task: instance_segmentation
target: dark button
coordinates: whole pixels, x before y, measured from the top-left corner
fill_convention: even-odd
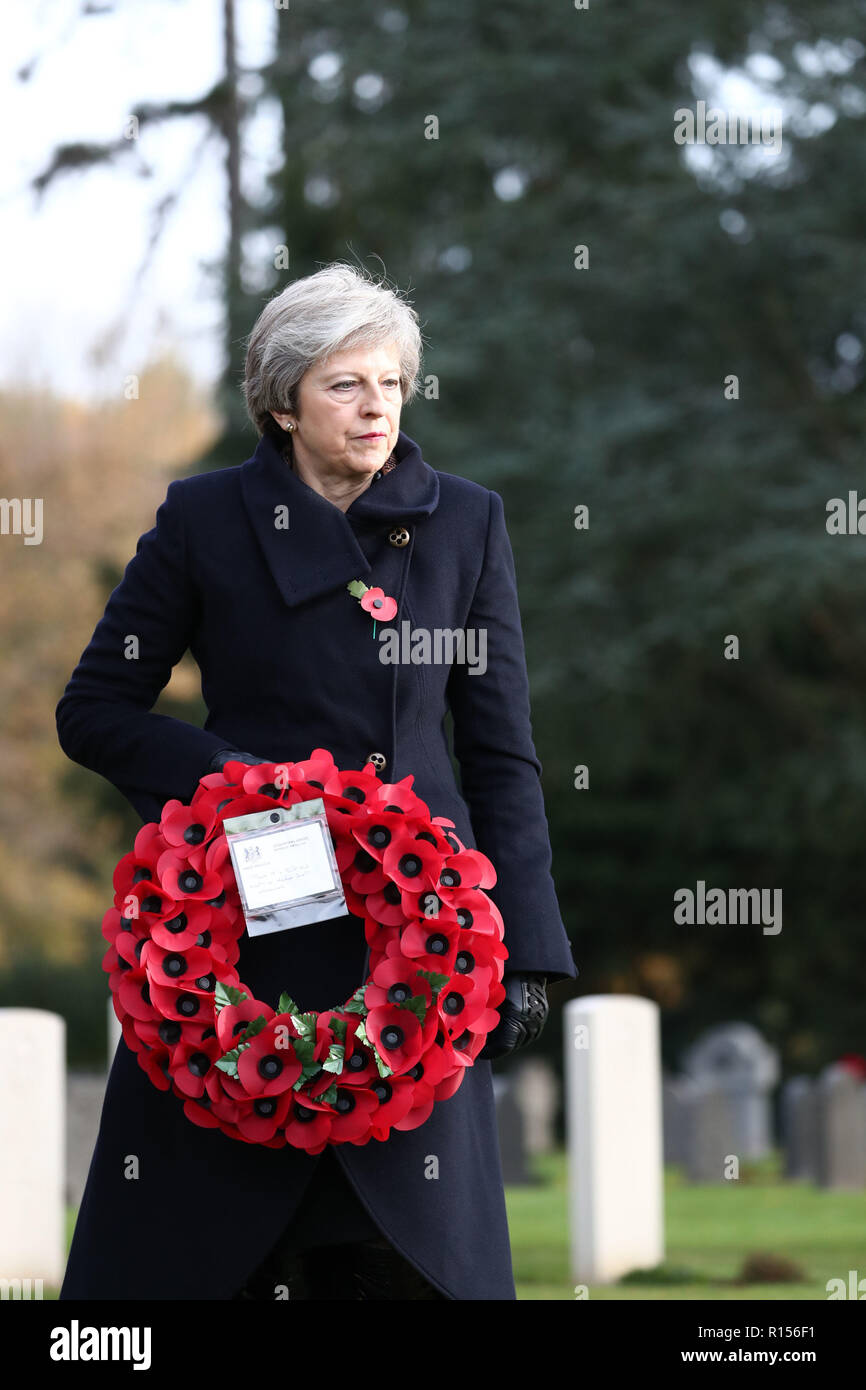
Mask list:
[[[387,765],[387,759],[381,752],[375,751],[367,754],[367,761],[373,763],[377,772],[381,772]]]
[[[408,529],[404,526],[393,528],[390,532],[388,538],[390,544],[398,548],[403,548],[409,543],[410,535]]]

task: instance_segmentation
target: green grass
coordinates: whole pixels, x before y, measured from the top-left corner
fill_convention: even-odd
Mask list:
[[[740,1180],[702,1185],[688,1184],[677,1167],[665,1169],[665,1261],[658,1271],[637,1272],[624,1283],[589,1286],[590,1300],[827,1300],[826,1281],[833,1277],[847,1280],[849,1268],[866,1276],[866,1224],[863,1192],[824,1191],[809,1184],[786,1182],[780,1175],[778,1154],[763,1162],[741,1166]],[[539,1185],[505,1188],[518,1300],[531,1301],[574,1300],[574,1280],[570,1277],[566,1156],[562,1150],[533,1161]],[[764,1252],[792,1261],[802,1270],[802,1278],[793,1282],[738,1283],[737,1278],[748,1255]],[[67,1250],[71,1241],[77,1209],[67,1208]],[[56,1298],[59,1290],[45,1288],[45,1298]]]
[[[635,1274],[625,1283],[589,1286],[589,1298],[598,1300],[827,1300],[826,1281],[832,1277],[847,1280],[849,1268],[866,1276],[866,1227],[863,1192],[824,1191],[810,1184],[786,1182],[780,1175],[778,1154],[763,1162],[741,1166],[740,1180],[707,1184],[688,1184],[677,1167],[665,1169],[665,1260],[660,1270]],[[537,1186],[506,1187],[506,1197],[518,1300],[573,1300],[575,1280],[570,1277],[566,1155],[560,1151],[534,1161],[535,1174],[543,1181]],[[748,1255],[765,1253],[793,1261],[803,1276],[793,1282],[735,1282]]]

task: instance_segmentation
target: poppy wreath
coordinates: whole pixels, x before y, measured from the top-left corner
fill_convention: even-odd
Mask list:
[[[497,881],[491,861],[459,840],[452,821],[430,815],[428,807],[411,789],[413,776],[383,784],[370,761],[359,771],[338,770],[330,751],[318,747],[307,761],[251,765],[232,761],[202,778],[189,804],[167,800],[159,822],[144,824],[113,872],[114,904],[101,923],[109,948],[103,960],[124,1038],[153,1084],[180,1097],[189,1120],[245,1142],[271,1147],[294,1146],[318,1155],[327,1144],[385,1141],[392,1129],[411,1130],[426,1122],[436,1102],[454,1095],[498,1019],[506,950],[502,917],[485,890]],[[235,972],[245,921],[222,819],[316,798],[324,804],[348,912],[362,920],[369,953],[367,979],[344,1004],[322,1012],[305,1012],[284,992],[275,1007],[252,997]]]

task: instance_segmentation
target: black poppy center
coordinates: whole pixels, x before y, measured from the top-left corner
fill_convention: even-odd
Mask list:
[[[165,974],[172,977],[177,977],[183,974],[188,966],[184,956],[176,953],[164,957],[163,968]]]
[[[406,877],[415,877],[421,872],[422,862],[419,856],[409,853],[400,857],[398,866],[401,873]]]
[[[381,1079],[372,1086],[373,1091],[380,1103],[384,1103],[390,1099],[393,1093],[391,1085],[385,1079]]]
[[[362,1069],[366,1066],[366,1060],[363,1054],[356,1052],[351,1055],[346,1064],[349,1070],[358,1071]]]
[[[161,910],[162,904],[161,899],[155,895],[147,895],[141,902],[141,911],[148,913],[157,913]]]
[[[210,1068],[210,1059],[206,1053],[202,1052],[195,1052],[189,1058],[187,1064],[188,1068],[192,1074],[198,1077],[204,1077]]]
[[[442,884],[449,887],[455,887],[460,885],[461,879],[459,872],[452,868],[448,868],[443,871],[440,877]]]
[[[185,930],[188,924],[188,919],[185,913],[181,912],[163,924],[166,930],[173,934],[178,934]]]
[[[455,992],[451,992],[446,997],[443,1003],[444,1012],[454,1016],[463,1010],[465,1002],[462,995]]]
[[[433,954],[443,954],[447,952],[448,946],[448,939],[443,933],[434,933],[427,937],[425,944],[425,948],[428,953]]]
[[[409,986],[401,981],[397,983],[392,984],[387,993],[387,1001],[394,1004],[399,1004],[411,997],[411,990]]]
[[[180,1039],[182,1032],[180,1024],[176,1021],[164,1019],[160,1024],[158,1028],[158,1035],[161,1041],[169,1046],[175,1045]]]
[[[259,1061],[257,1070],[262,1078],[266,1080],[272,1080],[279,1076],[283,1068],[283,1060],[272,1054],[262,1057]]]
[[[388,845],[392,838],[390,829],[386,826],[378,825],[371,829],[368,835],[368,842],[377,848],[382,848]]]
[[[254,1100],[253,1108],[258,1115],[264,1118],[270,1117],[276,1110],[276,1102],[270,1098],[265,1097]]]
[[[187,826],[184,832],[184,840],[188,843],[194,845],[200,844],[205,838],[205,827],[199,823],[195,823]]]
[[[335,1104],[335,1109],[340,1113],[346,1114],[351,1112],[355,1107],[355,1098],[348,1092],[339,1090]]]
[[[133,885],[143,880],[152,880],[152,873],[149,867],[143,866],[137,866],[133,874],[132,881]]]
[[[394,1050],[400,1047],[404,1040],[405,1035],[402,1029],[395,1025],[387,1025],[382,1031],[381,1036],[381,1040],[384,1046],[389,1050]]]
[[[475,968],[475,961],[474,957],[469,951],[461,950],[458,954],[455,961],[455,967],[458,973],[469,973]]]
[[[199,1001],[196,996],[188,994],[184,994],[178,997],[176,1008],[180,1014],[189,1017],[194,1016],[199,1010]]]
[[[194,870],[187,870],[179,877],[179,884],[185,893],[189,894],[197,892],[201,889],[203,881],[202,877]]]

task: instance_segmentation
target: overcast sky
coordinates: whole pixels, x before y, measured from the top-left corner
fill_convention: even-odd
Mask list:
[[[88,399],[117,394],[122,377],[143,367],[163,348],[171,345],[203,384],[215,380],[221,365],[221,306],[206,267],[224,253],[227,233],[223,143],[214,136],[198,156],[206,122],[183,118],[145,133],[109,165],[60,177],[39,202],[27,186],[60,142],[117,140],[132,107],[141,100],[193,99],[207,90],[222,70],[221,0],[117,0],[114,14],[82,16],[80,0],[8,0],[0,9],[0,116],[4,155],[0,165],[0,303],[0,385],[29,384]],[[237,0],[239,62],[259,66],[271,53],[277,13],[260,0]],[[247,183],[262,177],[279,153],[279,122],[275,112],[249,133],[243,166]],[[135,283],[161,197],[182,188],[142,284]],[[119,324],[122,332],[100,362],[107,335]],[[17,73],[33,65],[32,77],[22,83]]]

